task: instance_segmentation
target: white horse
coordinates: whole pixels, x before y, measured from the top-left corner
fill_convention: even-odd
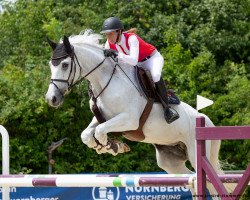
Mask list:
[[[104,57],[103,48],[99,43],[100,35],[87,31],[83,34],[64,38],[60,43],[49,42],[53,50],[52,60],[50,61],[51,75],[51,81],[46,95],[46,99],[49,104],[54,107],[58,107],[62,104],[64,96],[74,85],[84,78],[89,81],[95,97],[97,97],[97,104],[106,120],[106,122],[99,124],[95,116],[88,127],[82,132],[81,137],[82,141],[90,148],[94,148],[99,153],[109,153],[114,155],[128,151],[128,147],[124,144],[120,142],[116,142],[118,150],[114,151],[110,146],[107,134],[113,132],[120,132],[137,129],[139,125],[139,120],[147,101],[145,97],[138,92],[131,82],[136,84],[135,71],[133,66],[120,62],[114,73],[115,63],[113,59]],[[150,114],[143,128],[145,138],[142,142],[154,144],[156,151],[157,165],[168,173],[185,174],[193,173],[186,167],[185,163],[188,159],[195,170],[196,166],[195,132],[197,111],[186,103],[181,102],[181,104],[172,106],[180,115],[179,119],[170,124],[166,123],[164,116],[162,105],[158,103],[154,104]],[[220,147],[220,141],[215,140],[211,141],[207,141],[207,156],[216,171],[221,172],[218,156]],[[206,126],[214,126],[211,120],[205,114],[198,114],[205,117],[206,121]],[[90,107],[94,104],[90,99]]]

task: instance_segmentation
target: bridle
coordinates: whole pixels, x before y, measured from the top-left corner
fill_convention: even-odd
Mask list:
[[[78,84],[84,79],[101,66],[105,61],[107,57],[106,57],[95,67],[82,77],[81,76],[82,71],[82,67],[79,62],[77,57],[74,51],[74,49],[72,49],[72,53],[70,54],[66,53],[62,56],[54,57],[50,60],[58,60],[64,58],[70,57],[71,59],[71,63],[69,76],[68,76],[67,80],[61,79],[51,79],[50,84],[53,84],[57,89],[62,96],[63,96],[69,91],[76,85]],[[92,99],[95,103],[96,102],[98,97],[103,93],[108,86],[116,70],[117,65],[126,76],[136,89],[139,93],[142,96],[141,92],[139,90],[133,82],[128,76],[118,63],[118,59],[113,57],[110,57],[115,63],[112,73],[108,81],[104,87],[99,93],[98,95],[94,96],[93,92],[89,86],[89,92],[92,97]],[[66,91],[64,92],[62,92],[55,82],[58,82],[67,83],[68,87]],[[75,82],[74,84],[74,81],[76,72],[76,61],[78,65],[80,69],[80,71],[79,76]],[[70,82],[71,74],[74,73],[71,81]]]
[[[67,53],[61,56],[56,57],[54,58],[53,56],[51,60],[58,60],[64,58],[70,57],[71,59],[70,70],[68,78],[66,80],[62,79],[52,79],[50,80],[50,84],[53,84],[57,89],[62,96],[63,96],[69,91],[76,85],[78,84],[84,79],[88,76],[103,64],[106,59],[106,57],[95,67],[82,77],[81,76],[82,70],[82,66],[81,66],[75,53],[73,49],[71,55],[67,54]],[[68,86],[67,90],[64,92],[63,93],[57,85],[56,82],[59,82],[66,83]],[[74,83],[76,71],[76,61],[80,69],[79,76],[75,82],[76,83]],[[100,95],[108,85],[114,73],[113,71],[111,78],[105,87],[103,89],[98,96],[100,96]],[[71,80],[71,78],[73,72],[73,76]]]
[[[71,56],[71,62],[69,75],[67,79],[68,80],[60,79],[52,79],[50,80],[50,84],[53,84],[57,89],[62,96],[64,96],[64,95],[67,91],[71,90],[70,89],[73,85],[74,80],[75,78],[76,68],[76,64],[74,60],[74,56],[75,56],[74,54],[72,58]],[[65,92],[64,94],[60,89],[55,82],[58,82],[67,83],[68,87],[66,91]],[[63,55],[65,56],[55,57],[57,58],[52,58],[52,60],[57,60],[68,57],[68,55]],[[74,70],[74,72],[73,77],[71,81],[70,82],[71,75]],[[80,68],[81,70],[81,67]]]

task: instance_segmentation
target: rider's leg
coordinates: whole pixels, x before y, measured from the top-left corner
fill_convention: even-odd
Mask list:
[[[167,91],[164,81],[161,76],[160,81],[156,82],[155,83],[156,89],[159,96],[160,96],[161,102],[164,108],[164,115],[166,120],[169,124],[173,122],[174,121],[179,118],[179,116],[177,112],[173,112],[171,108],[169,107],[168,102]]]
[[[151,58],[144,62],[143,63],[143,67],[144,67],[149,70],[152,76],[152,78],[155,84],[157,92],[159,96],[164,109],[164,115],[167,122],[167,123],[171,123],[177,119],[179,118],[179,116],[177,112],[173,112],[169,106],[168,103],[167,90],[164,82],[161,76],[162,70],[164,64],[164,60],[160,53],[158,52],[156,52]]]

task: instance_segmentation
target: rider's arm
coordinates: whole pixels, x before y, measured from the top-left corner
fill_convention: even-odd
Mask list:
[[[128,40],[128,44],[130,48],[130,53],[131,54],[127,55],[121,52],[118,53],[118,59],[122,60],[122,61],[134,66],[137,65],[139,56],[139,42],[136,36],[132,35],[134,36],[130,36]]]

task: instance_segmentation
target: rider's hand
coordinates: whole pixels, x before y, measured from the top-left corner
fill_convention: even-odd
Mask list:
[[[118,56],[118,52],[112,49],[104,49],[104,56],[107,57],[112,57],[116,58]]]

